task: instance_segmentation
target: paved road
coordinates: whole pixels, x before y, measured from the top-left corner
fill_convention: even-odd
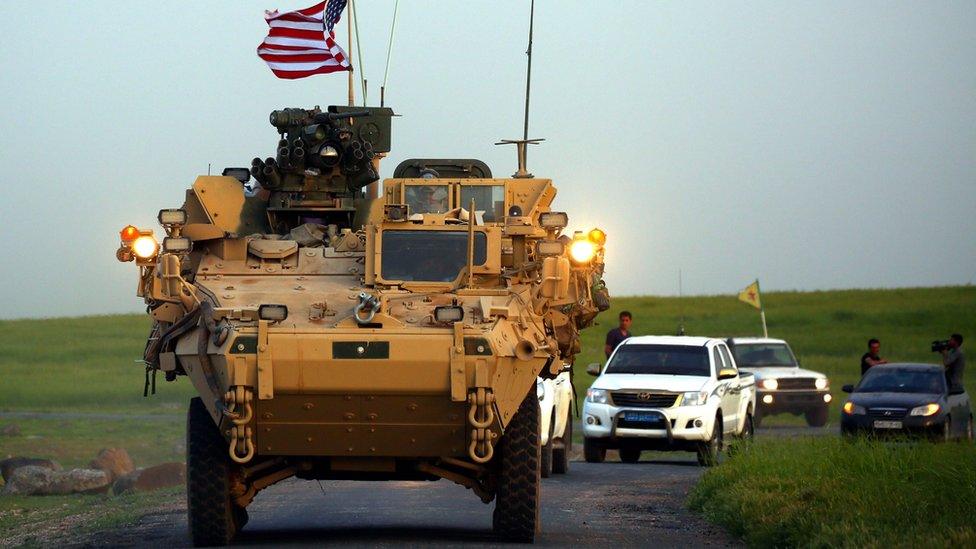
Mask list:
[[[387,546],[436,546],[497,545],[491,534],[491,505],[485,505],[469,491],[448,481],[424,482],[321,482],[290,480],[261,492],[249,509],[251,519],[239,538],[242,546],[294,545]],[[535,545],[546,547],[561,545],[634,547],[725,546],[736,545],[724,532],[684,508],[685,495],[702,472],[690,454],[674,454],[674,459],[628,464],[610,462],[602,464],[572,463],[570,474],[543,480],[543,529]],[[135,528],[88,541],[95,545],[144,545],[179,547],[188,544],[183,508],[173,508],[143,519]]]

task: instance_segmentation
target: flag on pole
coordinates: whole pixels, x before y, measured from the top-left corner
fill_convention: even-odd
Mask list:
[[[347,54],[336,44],[333,30],[348,0],[327,0],[308,8],[280,14],[277,10],[266,12],[265,18],[270,28],[268,35],[257,49],[258,56],[262,58],[277,77],[284,79],[294,79],[307,77],[312,75],[351,70]]]
[[[738,299],[754,307],[754,308],[762,310],[758,279],[751,284],[739,292]]]

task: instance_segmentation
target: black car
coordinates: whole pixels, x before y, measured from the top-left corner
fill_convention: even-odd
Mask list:
[[[843,386],[843,391],[851,394],[843,406],[841,416],[841,429],[843,434],[908,434],[929,435],[941,440],[973,437],[973,418],[967,392],[949,394],[944,368],[940,365],[926,364],[885,364],[870,368],[856,387],[849,385]]]

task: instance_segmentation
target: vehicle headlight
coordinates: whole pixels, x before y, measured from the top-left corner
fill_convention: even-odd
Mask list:
[[[926,417],[934,415],[939,412],[941,408],[939,404],[935,403],[931,403],[925,405],[913,408],[910,413],[911,416],[922,416]]]
[[[843,412],[848,415],[865,415],[866,411],[863,406],[857,405],[850,401],[846,401],[843,407]]]
[[[596,249],[594,244],[587,239],[574,240],[570,246],[570,255],[574,262],[581,264],[587,263],[594,257]]]
[[[157,255],[159,249],[159,245],[153,237],[148,235],[144,235],[136,238],[132,243],[131,248],[137,257],[144,259],[149,259]]]
[[[688,392],[682,393],[681,405],[686,406],[699,406],[705,404],[709,395],[709,391],[694,391],[692,392]]]
[[[778,390],[778,383],[777,379],[773,378],[769,378],[760,380],[760,387],[767,390]]]
[[[827,378],[817,378],[815,381],[815,388],[818,390],[823,390],[828,388],[829,382]]]
[[[594,403],[607,404],[609,399],[608,391],[601,389],[595,389],[591,388],[587,390],[586,401]]]

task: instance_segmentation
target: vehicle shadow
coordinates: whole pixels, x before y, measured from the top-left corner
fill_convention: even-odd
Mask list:
[[[246,526],[235,541],[235,546],[262,546],[303,545],[344,544],[363,546],[393,545],[398,546],[417,544],[448,544],[471,543],[480,545],[502,543],[490,530],[451,527],[367,526],[344,526],[338,525],[333,527],[311,528],[275,528],[250,531]]]

